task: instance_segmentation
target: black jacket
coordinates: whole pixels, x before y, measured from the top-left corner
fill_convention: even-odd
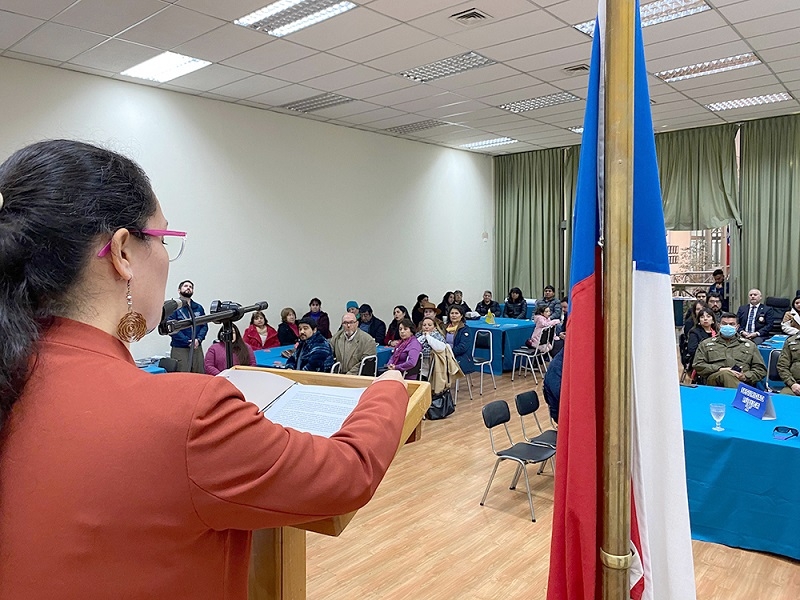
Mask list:
[[[384,322],[373,315],[368,324],[367,333],[375,339],[376,343],[380,345],[383,344],[386,333],[386,326]]]
[[[485,316],[490,309],[494,316],[500,316],[500,306],[496,301],[492,300],[488,306],[482,301],[475,306],[475,312],[479,313],[480,315]]]

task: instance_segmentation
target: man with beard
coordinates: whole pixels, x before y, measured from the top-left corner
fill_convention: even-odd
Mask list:
[[[197,326],[194,341],[192,339],[192,328],[187,328],[171,334],[171,357],[178,361],[178,371],[185,372],[204,373],[204,358],[202,343],[208,332],[208,325]],[[197,317],[205,314],[204,308],[199,304],[191,300],[194,288],[193,281],[185,280],[178,285],[179,297],[183,305],[169,316],[167,320],[182,320],[191,318],[192,313]]]
[[[294,353],[287,359],[286,368],[305,371],[329,372],[334,362],[333,353],[330,344],[317,329],[317,323],[313,318],[305,317],[296,322],[298,327],[299,341]]]

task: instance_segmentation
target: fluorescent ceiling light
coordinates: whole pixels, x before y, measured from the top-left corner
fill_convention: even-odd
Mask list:
[[[508,137],[501,137],[497,138],[483,141],[466,144],[460,146],[461,148],[470,149],[481,149],[485,148],[492,147],[514,143],[519,141]]]
[[[495,64],[495,61],[474,52],[468,52],[461,55],[451,57],[399,73],[400,75],[417,82],[423,83],[450,76],[469,70]]]
[[[436,120],[426,120],[390,128],[383,130],[388,132],[403,135],[438,127],[448,123]]]
[[[666,82],[674,82],[701,76],[708,75],[761,64],[760,59],[753,53],[747,53],[738,55],[668,70],[658,72],[654,75]]]
[[[702,0],[659,0],[640,6],[640,15],[642,27],[650,26],[699,13],[712,9]],[[576,29],[590,36],[594,36],[595,20],[591,20],[572,26]]]
[[[307,113],[347,103],[354,101],[355,99],[332,93],[325,93],[297,101],[279,106],[282,108],[299,112]]]
[[[734,100],[725,101],[704,105],[709,110],[715,112],[739,108],[755,106],[791,100],[792,96],[788,93],[782,92],[783,93],[772,94],[752,97]]]
[[[580,98],[568,92],[559,92],[559,93],[528,99],[500,105],[499,108],[515,113],[520,113],[528,111],[557,105],[580,100]]]
[[[122,75],[163,83],[205,67],[211,64],[211,62],[171,52],[165,52],[150,59],[121,72]]]
[[[279,0],[279,1],[235,20],[234,24],[250,28],[277,37],[281,37],[318,23],[355,8],[357,5],[350,1],[334,0]]]
[[[582,134],[584,130],[584,126],[575,126],[567,128],[571,131],[576,134]]]

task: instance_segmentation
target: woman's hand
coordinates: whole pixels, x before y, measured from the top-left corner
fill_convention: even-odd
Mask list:
[[[391,370],[395,370],[396,368],[394,364],[387,364],[387,369]]]
[[[396,340],[391,340],[388,345],[391,347],[395,347],[400,343]]]

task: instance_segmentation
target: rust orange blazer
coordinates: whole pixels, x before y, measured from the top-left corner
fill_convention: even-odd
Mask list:
[[[102,331],[74,321],[58,319],[41,341],[37,367],[19,402],[14,407],[0,447],[0,599],[26,600],[161,599],[245,599],[251,530],[293,524],[355,510],[370,499],[397,450],[408,397],[401,383],[388,381],[370,387],[339,433],[328,439],[285,429],[266,420],[227,380],[196,374],[151,375],[136,368],[125,345]]]

